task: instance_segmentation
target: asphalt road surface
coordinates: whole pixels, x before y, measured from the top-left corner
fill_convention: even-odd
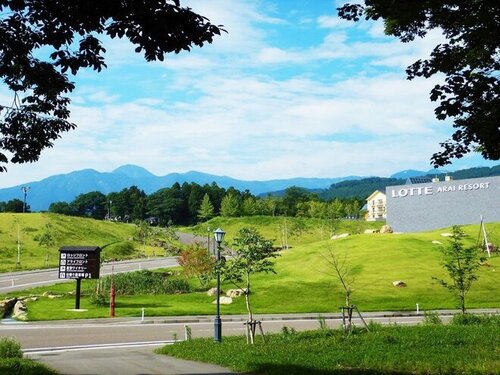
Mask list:
[[[59,279],[57,267],[52,269],[3,273],[0,274],[0,295],[8,292],[26,289],[43,285],[50,285],[56,283],[70,281],[67,279]],[[100,275],[107,275],[113,272],[115,273],[135,271],[143,269],[152,269],[174,267],[178,265],[175,257],[161,257],[163,258],[140,259],[125,261],[121,261],[104,263],[100,271]],[[177,232],[180,242],[188,244],[197,242],[207,245],[207,237],[201,237],[190,234]]]
[[[71,280],[58,278],[58,270],[54,268],[46,270],[13,272],[0,274],[0,294],[7,293],[13,291],[26,289],[43,285],[49,285],[61,282],[67,282]],[[162,258],[155,258],[139,260],[111,262],[103,264],[100,273],[102,275],[107,275],[113,273],[117,273],[134,271],[142,269],[153,269],[179,266],[175,257],[164,257]]]
[[[0,336],[14,337],[24,348],[26,356],[42,362],[64,374],[71,375],[89,375],[93,374],[114,375],[175,374],[221,374],[234,373],[229,370],[208,364],[180,360],[155,354],[153,350],[157,347],[175,342],[176,339],[182,340],[186,338],[186,325],[190,328],[192,337],[214,337],[213,317],[207,316],[198,317],[154,318],[142,320],[120,319],[99,319],[88,321],[49,322],[37,323],[11,323],[4,321],[0,326]],[[280,332],[284,326],[300,330],[317,329],[319,325],[318,315],[312,314],[308,315],[275,315],[261,316],[264,332]],[[245,334],[244,321],[246,316],[223,316],[223,336]],[[381,318],[372,315],[372,319],[386,322],[397,321],[401,324],[413,324],[421,320],[421,316]],[[340,316],[332,316],[326,318],[326,323],[332,328],[341,325]],[[361,324],[358,318],[355,324]]]

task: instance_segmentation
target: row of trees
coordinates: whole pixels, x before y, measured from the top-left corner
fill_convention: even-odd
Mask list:
[[[287,188],[282,197],[268,196],[263,198],[252,195],[248,190],[242,192],[231,187],[227,189],[221,188],[216,183],[201,185],[195,183],[175,183],[172,187],[159,190],[149,195],[134,186],[106,195],[99,192],[92,192],[79,195],[71,202],[56,202],[51,204],[49,208],[50,212],[68,215],[91,217],[97,219],[104,219],[128,222],[140,220],[147,220],[154,224],[165,226],[170,224],[187,225],[208,220],[214,216],[233,217],[261,215],[276,216],[309,217],[328,219],[335,219],[347,217],[352,218],[359,217],[363,201],[357,198],[353,199],[325,201],[304,189],[296,187]]]

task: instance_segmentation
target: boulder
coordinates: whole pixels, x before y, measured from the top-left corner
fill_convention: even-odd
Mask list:
[[[394,287],[406,287],[407,285],[406,283],[400,280],[396,280],[398,281],[393,281],[392,283]]]
[[[27,306],[25,305],[25,301],[18,300],[20,301],[17,301],[13,309],[12,316],[12,318],[19,320],[27,320]]]
[[[227,297],[223,296],[218,298],[220,299],[219,300],[220,304],[225,305],[231,304],[233,301],[231,297]],[[217,300],[215,300],[211,303],[216,304],[217,302]]]
[[[342,233],[344,234],[335,235],[331,237],[331,240],[339,239],[340,238],[344,238],[349,236],[349,233]]]
[[[393,230],[391,226],[386,224],[387,225],[383,225],[380,230],[380,233],[393,233]]]
[[[499,249],[498,248],[495,244],[491,243],[487,243],[487,247],[486,245],[483,246],[485,251],[488,251],[488,248],[490,252],[495,252]]]
[[[2,301],[0,301],[0,318],[2,318],[9,314],[11,312],[18,300],[17,298],[7,298]]]
[[[210,296],[216,296],[217,292],[217,290],[214,286],[214,288],[212,288],[207,291],[207,295]],[[223,294],[224,293],[221,288],[220,293],[221,294]]]
[[[245,294],[247,290],[245,287],[244,289],[231,289],[227,291],[226,296],[229,297],[233,298],[238,297]]]
[[[452,233],[444,232],[446,233],[441,233],[441,236],[444,237],[451,237],[452,235]]]
[[[433,240],[432,243],[435,244],[442,245],[442,242],[435,240]]]

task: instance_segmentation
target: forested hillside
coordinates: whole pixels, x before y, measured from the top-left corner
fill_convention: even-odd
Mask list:
[[[344,181],[334,184],[328,189],[314,192],[322,199],[329,200],[337,198],[342,199],[350,199],[355,198],[366,199],[370,194],[376,190],[384,191],[387,186],[401,185],[406,183],[405,179],[372,177],[364,179]],[[456,180],[494,176],[500,176],[500,165],[492,167],[479,167],[466,169],[448,173],[447,175],[451,176]],[[438,177],[442,182],[447,174],[429,174],[428,177]]]

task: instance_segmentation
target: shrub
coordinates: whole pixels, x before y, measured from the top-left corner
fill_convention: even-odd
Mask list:
[[[438,313],[436,312],[424,312],[423,324],[426,325],[437,325],[442,324],[442,320],[440,318]]]
[[[4,337],[0,339],[0,358],[21,358],[23,357],[23,353],[21,347],[21,346],[18,342],[11,338]]]
[[[142,270],[134,272],[121,273],[101,278],[101,293],[104,296],[109,295],[111,287],[111,282],[113,282],[116,294],[123,295],[141,295],[162,294],[187,293],[191,291],[189,283],[185,280],[172,277],[166,274],[147,270]]]
[[[101,307],[106,306],[109,304],[106,296],[104,293],[92,293],[89,299],[90,303],[98,307]]]
[[[500,316],[496,315],[479,315],[467,313],[463,314],[455,314],[452,319],[450,323],[453,325],[484,325],[488,324],[495,325],[500,325]]]

